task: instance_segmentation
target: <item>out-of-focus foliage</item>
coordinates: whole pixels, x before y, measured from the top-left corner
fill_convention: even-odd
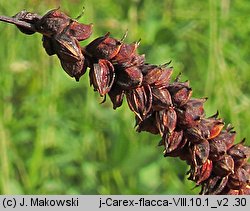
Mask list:
[[[41,35],[37,34],[30,36],[23,35],[12,25],[0,23],[0,174],[0,193],[5,194],[197,194],[200,190],[193,183],[187,180],[188,165],[176,158],[162,158],[162,148],[157,147],[159,137],[144,133],[139,134],[134,131],[134,116],[125,104],[114,112],[108,99],[104,104],[99,104],[102,100],[89,86],[88,75],[82,77],[79,83],[68,77],[61,68],[57,58],[47,56],[42,46]],[[11,16],[23,9],[43,14],[50,9],[59,7],[72,17],[77,17],[85,6],[84,15],[79,21],[86,23],[94,22],[94,34],[90,39],[82,43],[83,45],[108,31],[116,38],[121,38],[127,29],[129,33],[126,42],[132,42],[141,38],[140,53],[145,53],[149,63],[161,64],[172,60],[176,75],[181,72],[183,80],[190,80],[195,97],[209,97],[206,107],[207,115],[212,115],[218,110],[227,123],[231,122],[235,127],[239,141],[245,136],[249,144],[250,119],[250,88],[249,84],[250,74],[250,47],[249,43],[250,29],[250,5],[243,0],[232,1],[228,0],[207,0],[201,1],[171,0],[156,1],[152,0],[85,0],[63,1],[49,0],[44,1],[32,0],[0,1],[0,14]]]

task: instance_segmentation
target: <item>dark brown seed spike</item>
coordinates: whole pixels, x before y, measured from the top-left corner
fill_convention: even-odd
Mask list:
[[[165,145],[164,156],[178,157],[191,166],[189,179],[202,186],[201,194],[250,194],[250,166],[247,162],[250,155],[250,148],[245,145],[245,138],[239,144],[234,144],[236,133],[229,124],[224,130],[224,121],[218,118],[218,112],[210,117],[205,117],[204,105],[205,99],[191,99],[192,91],[188,81],[180,83],[180,73],[172,84],[170,78],[173,70],[168,63],[158,66],[145,63],[145,55],[140,55],[136,52],[141,40],[130,44],[124,43],[127,31],[121,40],[110,37],[109,33],[92,41],[87,47],[81,47],[79,41],[86,39],[92,34],[92,24],[86,25],[72,19],[58,9],[49,11],[43,17],[23,10],[12,18],[0,16],[0,21],[15,24],[24,34],[32,34],[39,31],[43,36],[43,45],[48,55],[57,54],[63,68],[67,73],[78,81],[89,67],[90,84],[98,91],[105,102],[108,93],[114,109],[122,105],[124,94],[126,96],[129,107],[135,114],[137,132],[145,131],[155,134],[160,134],[162,139],[159,145]]]

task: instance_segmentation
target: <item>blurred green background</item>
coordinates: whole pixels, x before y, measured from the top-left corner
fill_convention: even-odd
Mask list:
[[[12,25],[0,23],[0,164],[0,194],[198,194],[199,188],[194,188],[194,183],[187,180],[188,165],[176,158],[164,158],[162,154],[163,148],[157,147],[159,137],[146,133],[137,134],[134,130],[134,116],[125,104],[114,112],[109,100],[104,104],[99,104],[102,100],[89,84],[88,73],[77,83],[64,73],[56,56],[48,57],[43,49],[40,34],[29,36],[22,34]],[[250,128],[250,88],[249,84],[250,74],[250,46],[249,42],[250,32],[250,4],[243,0],[232,1],[228,0],[163,0],[159,1],[153,0],[84,0],[61,1],[51,0],[40,1],[36,0],[10,0],[0,2],[0,14],[11,16],[24,9],[44,15],[48,10],[59,7],[72,17],[77,17],[85,6],[84,16],[79,21],[86,23],[94,23],[94,32],[92,37],[81,44],[83,45],[110,31],[114,37],[121,38],[127,28],[129,32],[126,42],[130,42],[142,39],[139,53],[145,53],[148,63],[161,64],[171,60],[175,70],[174,76],[181,72],[183,80],[190,79],[194,97],[209,97],[205,106],[208,117],[218,110],[226,123],[233,123],[238,134],[237,142],[246,137],[249,144],[248,132]]]

